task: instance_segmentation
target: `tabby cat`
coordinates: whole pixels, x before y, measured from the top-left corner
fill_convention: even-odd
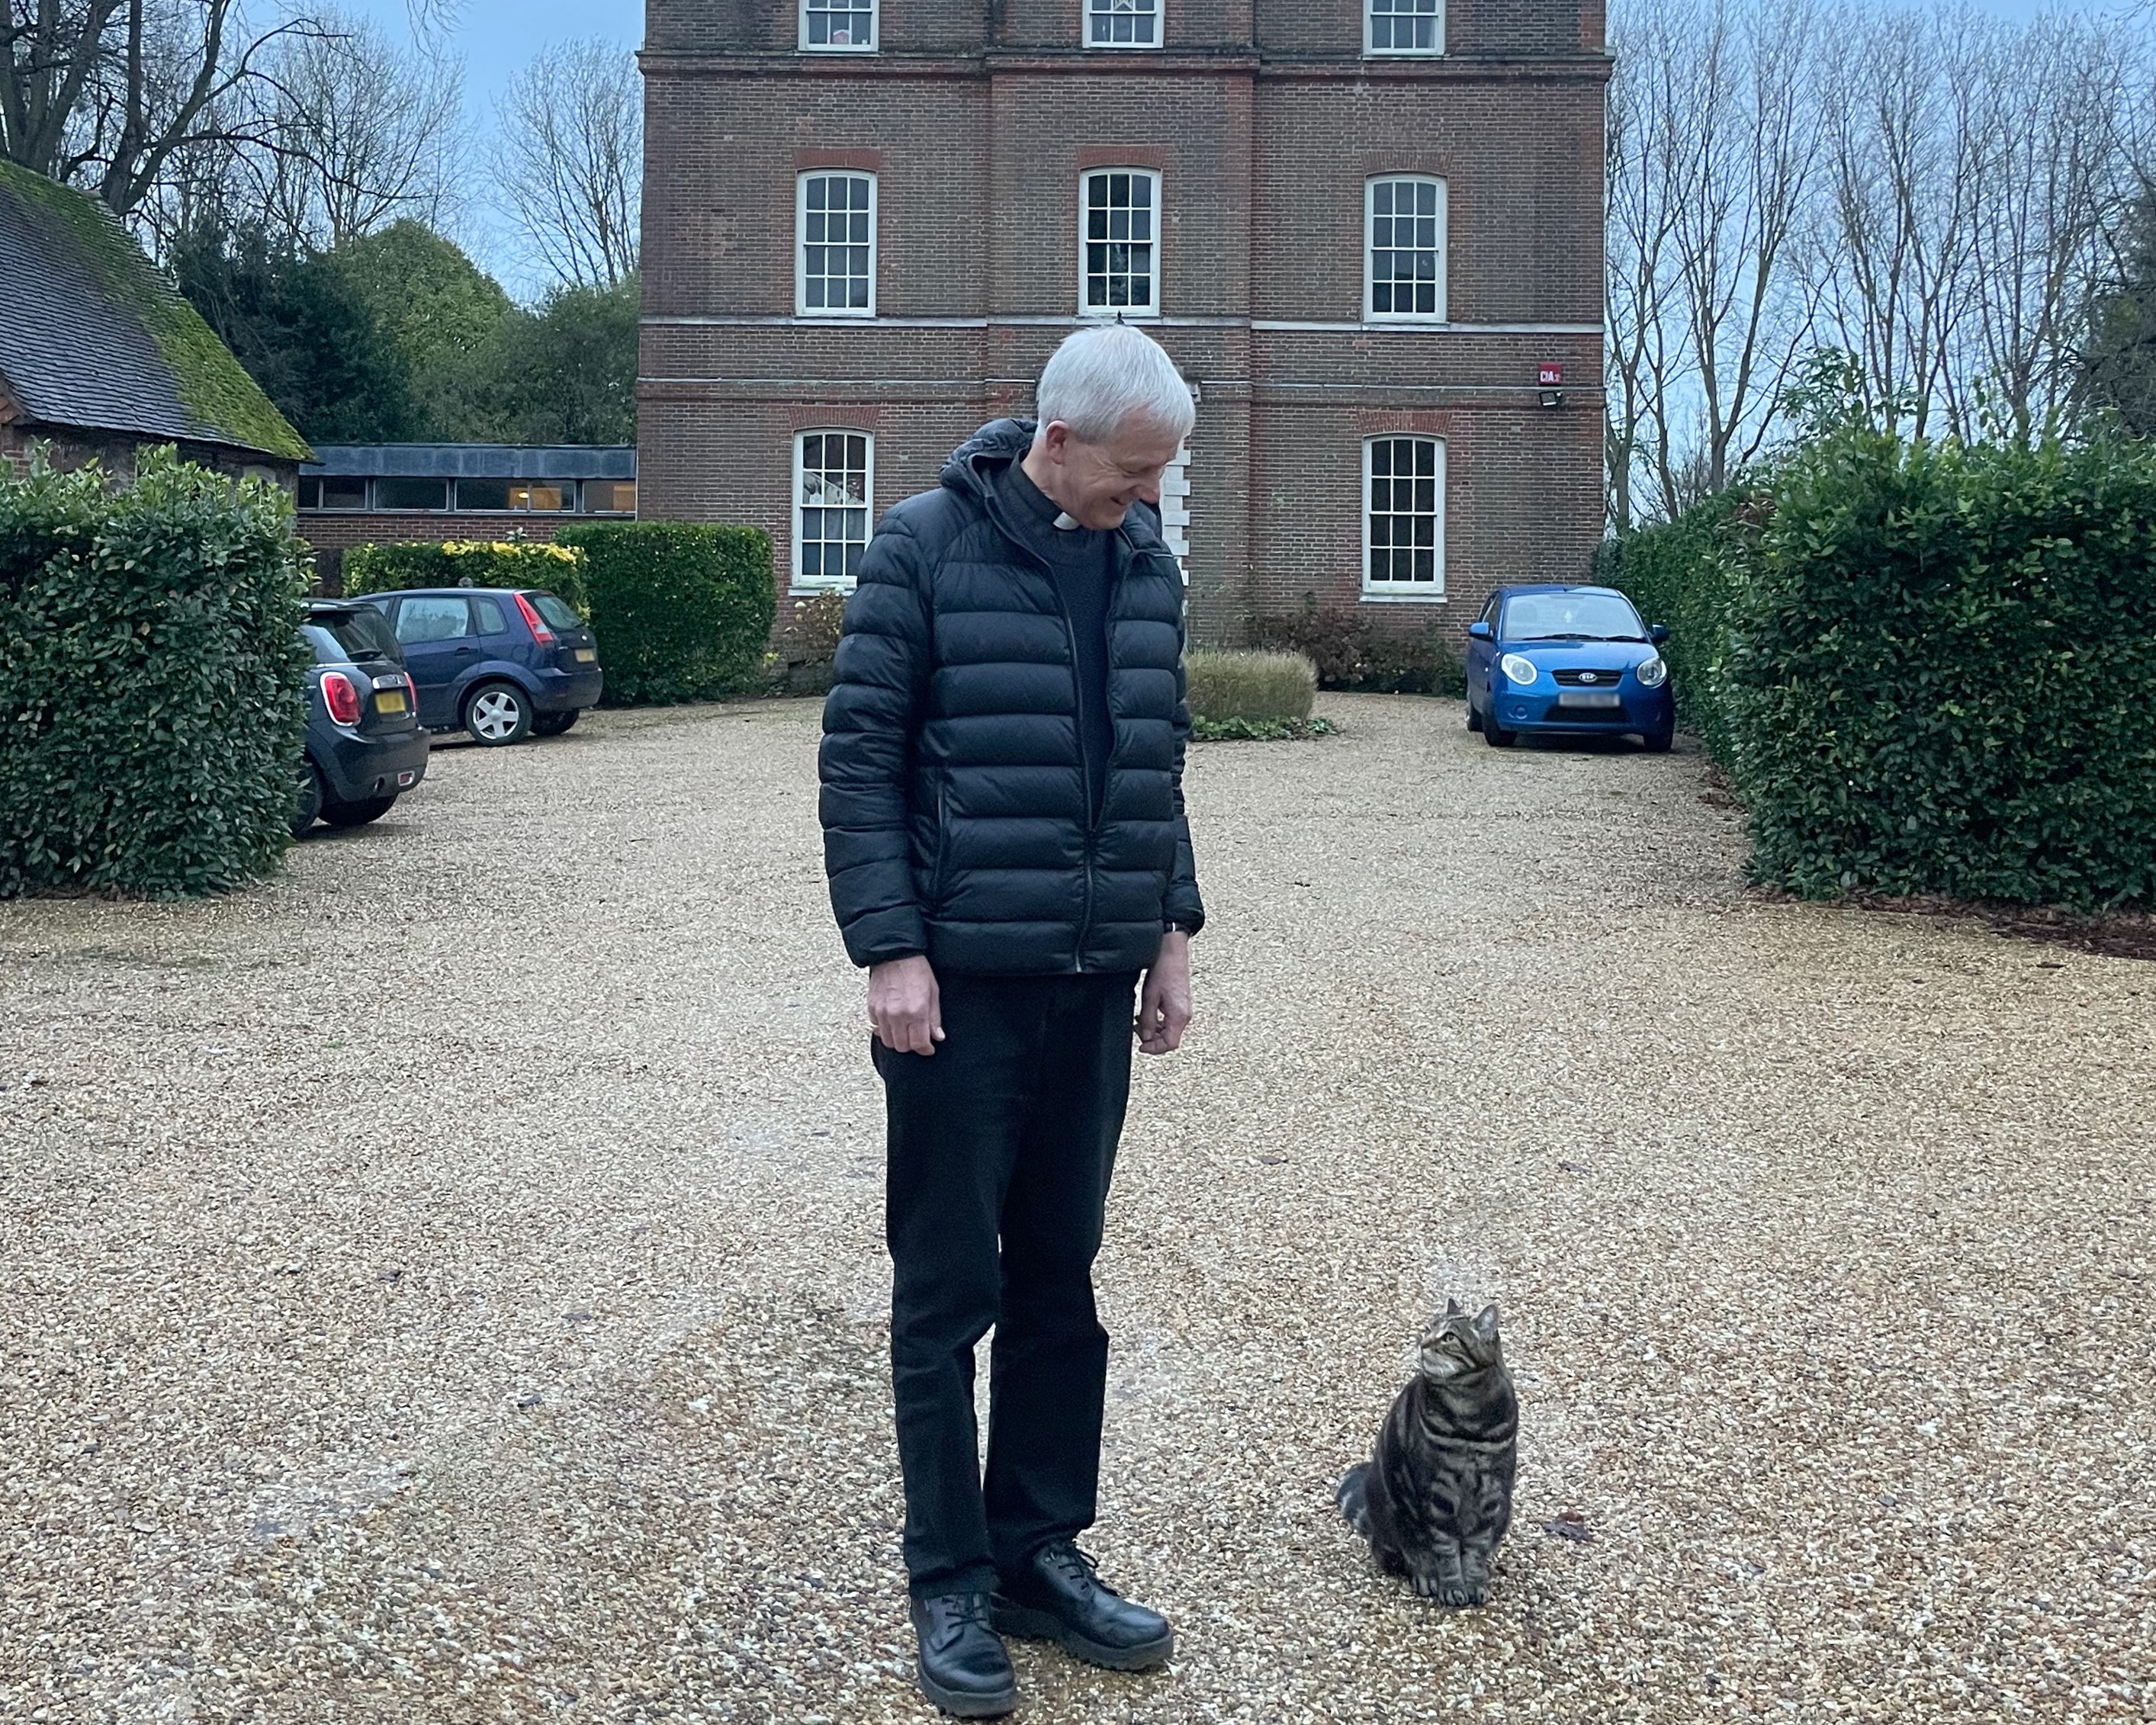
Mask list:
[[[1494,1302],[1471,1319],[1450,1301],[1420,1337],[1418,1374],[1400,1391],[1378,1435],[1372,1461],[1356,1466],[1341,1481],[1336,1496],[1340,1509],[1389,1572],[1407,1574],[1415,1594],[1453,1606],[1482,1604],[1489,1594],[1489,1559],[1509,1525],[1516,1462],[1517,1409],[1513,1385],[1502,1358]]]

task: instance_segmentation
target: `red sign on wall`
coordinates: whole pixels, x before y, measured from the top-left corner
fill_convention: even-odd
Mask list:
[[[1539,387],[1550,388],[1562,386],[1563,380],[1563,367],[1561,363],[1543,362],[1537,367],[1537,383]]]

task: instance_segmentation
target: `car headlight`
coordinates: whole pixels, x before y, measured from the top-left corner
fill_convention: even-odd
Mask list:
[[[1666,662],[1658,655],[1643,662],[1635,668],[1635,676],[1644,688],[1653,689],[1661,687],[1667,680],[1668,670]]]
[[[1535,682],[1538,675],[1537,667],[1521,655],[1507,653],[1500,660],[1501,668],[1507,678],[1518,685],[1527,685]]]

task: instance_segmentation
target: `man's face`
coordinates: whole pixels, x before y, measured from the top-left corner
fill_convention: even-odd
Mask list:
[[[1158,507],[1162,473],[1176,457],[1178,445],[1147,418],[1127,418],[1112,438],[1102,443],[1085,443],[1073,437],[1063,421],[1050,422],[1045,436],[1045,455],[1055,484],[1043,489],[1085,528],[1107,531],[1121,526],[1132,504],[1142,501]]]

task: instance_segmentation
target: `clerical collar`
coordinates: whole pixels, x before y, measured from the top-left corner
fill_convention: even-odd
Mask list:
[[[1066,511],[1063,511],[1034,485],[1019,461],[1014,461],[1009,469],[1007,484],[1016,501],[1029,512],[1062,532],[1082,531],[1081,524]]]

